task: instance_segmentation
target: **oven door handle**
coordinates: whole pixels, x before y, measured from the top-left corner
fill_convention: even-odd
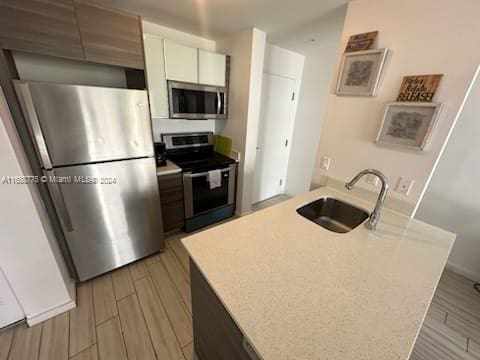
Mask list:
[[[187,173],[183,175],[186,178],[194,178],[208,176],[208,172],[204,172],[202,173]],[[221,168],[221,173],[229,172],[233,167],[231,165],[230,167],[222,169]]]
[[[218,90],[217,93],[217,113],[219,116],[221,109],[222,103],[221,94]]]

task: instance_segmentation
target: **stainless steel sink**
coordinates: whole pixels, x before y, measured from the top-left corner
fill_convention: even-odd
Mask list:
[[[367,212],[350,204],[334,198],[324,197],[297,209],[297,213],[328,230],[339,233],[346,233],[352,230],[365,221],[370,216]]]

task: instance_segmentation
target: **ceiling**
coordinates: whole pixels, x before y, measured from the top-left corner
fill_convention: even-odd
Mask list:
[[[349,0],[89,0],[100,5],[124,10],[140,15],[146,20],[211,39],[221,38],[248,28],[256,27],[264,31],[269,35],[282,32],[286,29],[294,28],[319,17],[337,7],[344,5]]]

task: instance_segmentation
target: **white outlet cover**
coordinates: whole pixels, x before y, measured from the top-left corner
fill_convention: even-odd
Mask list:
[[[395,191],[404,195],[408,195],[413,185],[414,181],[409,179],[404,178],[400,178],[398,183],[395,189]]]
[[[322,156],[321,159],[320,164],[320,168],[324,170],[328,170],[331,162],[331,158],[326,156]]]

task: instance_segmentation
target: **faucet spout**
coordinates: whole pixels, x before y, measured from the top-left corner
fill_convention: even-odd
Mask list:
[[[344,185],[348,190],[352,190],[354,186],[360,178],[368,174],[371,174],[376,176],[380,179],[381,183],[381,189],[374,209],[370,215],[368,220],[364,225],[370,230],[375,230],[379,220],[380,216],[381,209],[385,200],[389,187],[387,178],[381,171],[374,169],[366,169],[361,171],[349,182]]]

